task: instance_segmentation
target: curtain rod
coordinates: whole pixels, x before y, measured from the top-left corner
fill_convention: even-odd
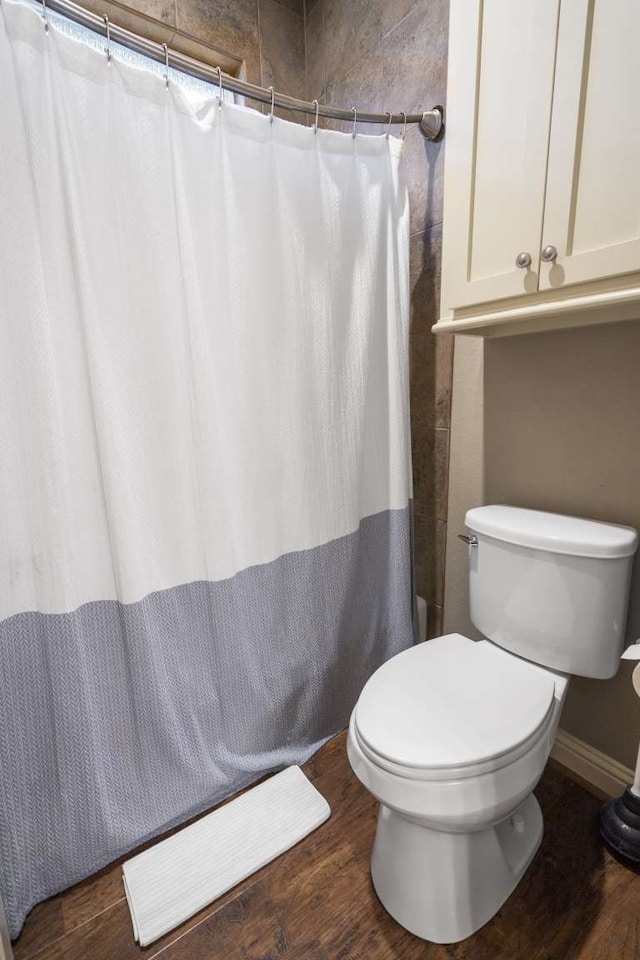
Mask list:
[[[417,124],[426,139],[434,141],[440,140],[444,134],[444,109],[438,106],[419,114],[360,112],[353,108],[347,109],[300,100],[235,78],[199,61],[132,32],[82,7],[71,0],[42,0],[43,14],[46,23],[46,10],[50,9],[72,20],[93,31],[110,37],[115,42],[155,60],[166,64],[176,70],[209,82],[221,84],[223,89],[259,102],[310,115],[363,123],[398,124]]]

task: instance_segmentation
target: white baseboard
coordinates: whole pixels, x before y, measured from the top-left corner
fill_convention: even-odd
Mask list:
[[[621,796],[626,786],[632,784],[634,777],[634,771],[576,737],[559,728],[551,756],[558,762],[600,791],[611,797]]]

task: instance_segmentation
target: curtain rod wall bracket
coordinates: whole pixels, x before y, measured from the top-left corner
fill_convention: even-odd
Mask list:
[[[443,138],[445,126],[444,119],[444,108],[441,106],[436,106],[430,110],[423,113],[419,125],[421,131],[426,139],[432,141],[439,141]]]

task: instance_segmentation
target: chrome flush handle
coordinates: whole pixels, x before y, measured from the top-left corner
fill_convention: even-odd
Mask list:
[[[458,534],[458,539],[468,544],[469,546],[474,547],[478,545],[478,540],[476,536],[472,535]]]

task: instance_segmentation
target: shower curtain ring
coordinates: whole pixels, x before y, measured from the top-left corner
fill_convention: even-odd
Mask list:
[[[106,34],[106,46],[105,50],[107,57],[107,61],[110,66],[111,62],[111,48],[110,27],[110,23],[107,15],[104,15],[103,18],[105,24]]]
[[[386,139],[389,139],[390,135],[390,128],[392,121],[392,113],[390,112],[385,112],[388,117],[388,122],[386,126],[386,129],[385,133]]]
[[[273,123],[274,118],[275,100],[275,91],[273,85],[267,88],[271,94],[271,100],[270,119],[270,123]]]
[[[169,55],[167,43],[163,43],[162,45],[164,52],[165,74],[165,85],[168,90],[169,87]]]
[[[355,107],[351,108],[354,114],[353,128],[352,133],[352,138],[355,139],[356,137],[357,114],[357,111]]]
[[[404,141],[406,135],[407,125],[407,116],[405,112],[401,112],[402,117],[403,115],[404,121],[403,126],[403,130],[401,138]]]
[[[314,99],[312,102],[315,107],[314,135],[318,133],[318,129],[319,103],[317,99]]]
[[[48,12],[46,4],[46,0],[42,0],[42,13],[44,24],[44,29],[47,33],[49,30]]]
[[[218,77],[218,85],[219,89],[218,94],[218,98],[219,102],[218,105],[221,109],[223,101],[222,71],[219,66],[216,68]]]

